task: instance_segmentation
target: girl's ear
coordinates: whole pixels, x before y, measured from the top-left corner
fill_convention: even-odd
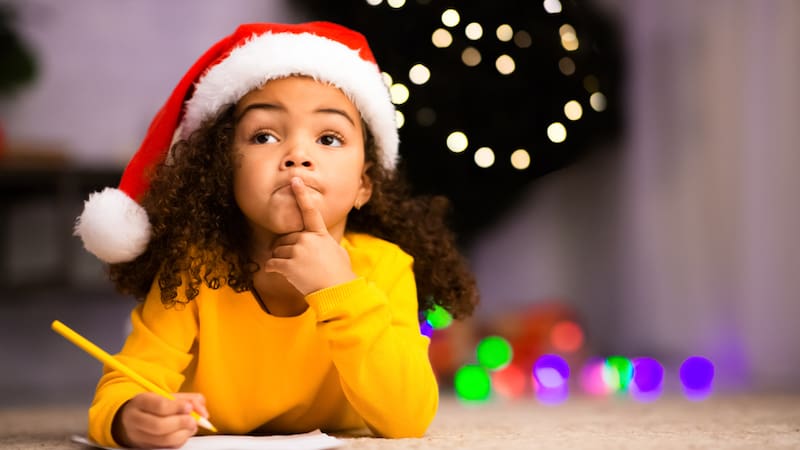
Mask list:
[[[364,166],[361,177],[361,182],[354,204],[355,209],[359,209],[368,202],[371,197],[373,184],[371,179],[367,173],[372,164],[371,162],[367,162]]]

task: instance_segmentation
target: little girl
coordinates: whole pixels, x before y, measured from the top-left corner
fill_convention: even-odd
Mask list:
[[[368,428],[379,437],[422,436],[436,413],[439,390],[427,355],[429,340],[419,332],[419,318],[437,303],[459,318],[469,315],[477,301],[476,286],[443,221],[446,202],[436,198],[412,198],[397,172],[398,142],[394,107],[364,36],[336,24],[317,22],[296,25],[246,24],[208,50],[189,70],[154,119],[141,146],[125,170],[118,189],[109,188],[91,195],[75,228],[88,250],[110,264],[110,275],[118,290],[144,300],[131,312],[133,330],[117,358],[177,397],[172,401],[148,392],[122,374],[106,368],[89,412],[89,436],[100,445],[140,447],[179,447],[198,430],[192,411],[209,418],[222,434],[290,433]]]

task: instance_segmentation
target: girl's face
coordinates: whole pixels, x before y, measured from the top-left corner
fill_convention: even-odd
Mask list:
[[[311,195],[314,205],[320,212],[331,235],[337,240],[341,239],[345,229],[347,214],[355,204],[363,205],[370,198],[372,185],[366,173],[364,150],[364,135],[359,112],[343,92],[337,88],[306,77],[295,76],[270,81],[261,88],[248,93],[236,104],[235,119],[234,151],[237,155],[237,163],[234,173],[234,193],[237,203],[244,214],[257,238],[268,242],[277,235],[303,230],[303,221],[289,180],[296,176],[302,179]]]

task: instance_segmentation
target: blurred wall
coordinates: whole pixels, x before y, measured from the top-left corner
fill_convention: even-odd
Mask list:
[[[293,21],[296,15],[285,0],[233,0],[229,1],[83,0],[13,0],[8,2],[17,13],[17,29],[33,51],[40,66],[40,74],[35,84],[22,90],[13,99],[0,99],[0,115],[10,146],[24,147],[29,151],[60,151],[77,164],[96,166],[123,166],[138,146],[152,118],[188,68],[213,43],[232,32],[238,24],[256,21]]]
[[[484,301],[481,314],[489,315],[530,302],[562,298],[582,311],[587,321],[590,341],[600,353],[659,356],[672,371],[688,356],[701,353],[716,362],[718,385],[729,388],[800,389],[800,239],[800,209],[799,194],[800,136],[800,3],[792,0],[711,0],[707,1],[609,0],[601,2],[618,15],[625,29],[628,65],[627,86],[627,133],[619,151],[606,152],[536,182],[516,211],[500,221],[471,251]]]

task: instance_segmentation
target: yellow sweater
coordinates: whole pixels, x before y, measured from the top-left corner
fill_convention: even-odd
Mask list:
[[[131,316],[133,329],[117,358],[169,392],[199,392],[205,395],[211,422],[224,434],[263,433],[296,433],[319,429],[331,431],[369,427],[376,435],[386,437],[414,437],[423,435],[434,416],[438,405],[438,387],[427,355],[429,340],[419,331],[417,298],[411,257],[391,243],[363,234],[347,234],[341,244],[348,251],[357,280],[309,294],[306,299],[310,307],[299,317],[275,317],[264,312],[251,292],[237,293],[226,286],[216,290],[202,287],[198,296],[182,308],[164,308],[156,282],[144,302],[134,309]],[[123,375],[106,367],[89,412],[89,436],[101,445],[118,445],[111,436],[112,420],[119,407],[144,389]]]

